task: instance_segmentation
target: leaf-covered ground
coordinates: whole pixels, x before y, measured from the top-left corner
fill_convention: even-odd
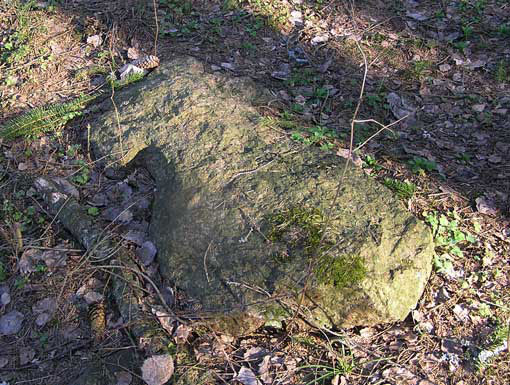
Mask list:
[[[433,274],[418,307],[404,322],[372,328],[305,332],[293,321],[281,329],[262,329],[256,335],[235,339],[175,321],[163,327],[175,338],[167,350],[175,355],[174,383],[319,384],[507,384],[510,377],[510,263],[510,162],[510,2],[501,0],[417,1],[208,0],[110,1],[65,0],[41,2],[4,1],[0,5],[0,125],[32,108],[66,102],[100,88],[108,74],[141,52],[158,55],[163,62],[184,54],[199,58],[213,71],[222,71],[234,76],[249,76],[273,91],[274,101],[260,109],[267,123],[307,146],[316,146],[348,157],[352,118],[356,118],[353,135],[354,163],[399,195],[407,208],[428,223],[434,231],[437,247]],[[130,338],[128,320],[122,320],[111,302],[108,273],[93,266],[84,251],[46,211],[33,186],[33,178],[42,175],[61,176],[69,193],[76,195],[108,235],[136,250],[147,276],[157,276],[157,260],[152,262],[153,246],[147,234],[153,185],[145,170],[106,172],[88,149],[86,119],[76,118],[64,127],[54,123],[42,134],[1,141],[0,162],[0,383],[69,384],[90,361],[107,359],[114,351],[134,351],[142,361],[144,352]],[[172,287],[162,291],[175,310],[189,313],[192,308]],[[117,384],[138,383],[141,372],[117,365]],[[106,327],[98,334],[93,321],[97,302],[106,304]],[[354,115],[363,86],[360,112]]]

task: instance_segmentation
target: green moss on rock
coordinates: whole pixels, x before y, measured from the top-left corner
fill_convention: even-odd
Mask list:
[[[363,280],[367,274],[363,259],[359,256],[346,254],[334,255],[329,255],[328,251],[334,246],[332,242],[325,239],[322,235],[327,224],[324,216],[318,208],[302,208],[294,207],[269,216],[270,229],[268,239],[274,242],[285,243],[285,251],[280,251],[273,256],[277,263],[291,263],[294,256],[298,255],[305,258],[313,268],[315,276],[320,284],[334,285],[339,288],[353,285]]]
[[[352,286],[362,281],[366,276],[367,271],[362,258],[358,256],[345,254],[336,256],[326,255],[321,256],[314,271],[316,277],[319,283],[322,284],[332,285],[337,288]]]
[[[278,254],[273,257],[279,262],[291,262],[294,253],[298,253],[310,258],[314,257],[321,254],[321,250],[327,250],[328,244],[322,240],[323,227],[325,223],[324,217],[319,209],[315,208],[310,209],[293,207],[268,216],[268,220],[270,224],[268,239],[274,242],[284,243],[287,247],[287,252]]]

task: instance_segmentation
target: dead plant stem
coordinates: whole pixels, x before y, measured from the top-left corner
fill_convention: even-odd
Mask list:
[[[157,56],[157,48],[159,32],[159,25],[157,11],[157,4],[156,0],[153,0],[154,14],[154,16],[156,27],[155,35],[154,40],[154,55]]]
[[[338,183],[334,198],[331,204],[331,208],[322,226],[322,234],[316,251],[320,251],[324,242],[328,227],[331,220],[331,212],[336,205],[347,170],[352,157],[355,125],[360,108],[362,104],[368,69],[368,65],[366,55],[357,41],[355,42],[362,55],[364,67],[364,74],[358,100],[351,122],[350,142],[349,147],[349,155]],[[292,318],[289,323],[289,325],[293,323],[295,319],[301,312],[310,279],[313,272],[313,266],[317,263],[321,256],[317,254],[315,260],[311,259],[308,265],[307,272],[302,290],[298,300],[297,307]]]
[[[162,305],[169,314],[176,320],[186,325],[188,322],[179,317],[170,309],[165,300],[159,289],[152,279],[146,274],[137,269],[128,266],[118,265],[100,265],[98,266],[94,266],[94,268],[103,269],[107,271],[110,269],[125,269],[133,272],[142,276],[153,288],[157,294],[160,300]]]
[[[354,151],[358,151],[374,138],[384,131],[387,130],[393,133],[395,132],[389,128],[394,125],[395,125],[405,119],[410,115],[408,114],[403,117],[387,125],[383,125],[379,122],[373,119],[363,120],[357,120],[355,123],[373,122],[383,127],[380,129],[361,144],[357,146],[354,150]]]
[[[118,109],[114,99],[115,93],[115,89],[114,82],[112,79],[111,86],[111,92],[110,99],[114,108],[117,127],[121,152],[123,152],[122,132],[120,124],[120,117]],[[109,64],[110,68],[110,73],[114,74],[114,70],[112,64],[114,62],[113,43],[115,36],[116,25],[114,25],[111,32],[109,44],[109,51],[111,60]]]

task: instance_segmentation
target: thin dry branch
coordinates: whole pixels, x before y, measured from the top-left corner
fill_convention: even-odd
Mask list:
[[[157,56],[157,47],[159,31],[159,25],[157,12],[158,8],[157,9],[157,4],[156,0],[153,0],[154,14],[155,23],[156,25],[156,29],[154,37],[154,55]]]
[[[395,132],[389,128],[392,126],[397,124],[405,119],[410,115],[408,114],[403,117],[387,125],[383,125],[379,122],[373,119],[363,120],[357,120],[356,123],[358,123],[373,122],[383,127],[380,129],[361,144],[357,146],[353,151],[357,151],[363,147],[374,138],[384,131],[387,130],[393,133]]]

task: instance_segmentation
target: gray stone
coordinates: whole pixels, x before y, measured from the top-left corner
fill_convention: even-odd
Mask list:
[[[146,166],[155,179],[157,187],[150,231],[158,250],[158,257],[162,273],[199,304],[202,314],[216,315],[210,323],[227,334],[248,332],[263,324],[278,324],[296,309],[318,326],[352,327],[358,325],[371,325],[404,319],[420,298],[430,273],[433,244],[429,229],[404,209],[391,192],[353,167],[345,167],[345,161],[335,155],[291,141],[287,135],[265,123],[254,106],[268,100],[269,94],[246,78],[234,78],[222,73],[208,74],[203,65],[194,59],[183,57],[162,65],[144,80],[115,93],[119,122],[109,99],[104,101],[98,114],[91,119],[93,147],[97,157],[108,156],[123,165],[128,163]]]

